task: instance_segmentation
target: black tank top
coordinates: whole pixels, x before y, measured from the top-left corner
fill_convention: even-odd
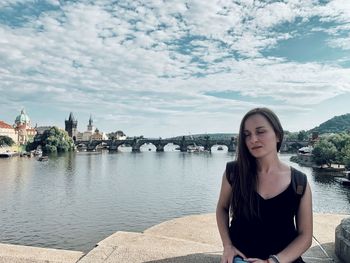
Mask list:
[[[274,197],[269,199],[265,199],[255,192],[258,202],[260,217],[248,218],[242,213],[236,218],[231,220],[230,227],[230,237],[233,244],[237,248],[248,257],[254,257],[262,259],[267,259],[270,255],[277,254],[292,242],[298,234],[294,222],[294,216],[295,218],[299,206],[300,196],[298,197],[295,192],[292,185],[296,173],[302,173],[291,167],[291,175],[292,177],[290,185],[281,193]],[[226,174],[226,175],[231,185],[230,175]]]

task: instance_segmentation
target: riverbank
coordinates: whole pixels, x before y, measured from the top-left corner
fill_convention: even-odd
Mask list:
[[[194,262],[209,263],[220,262],[220,258],[222,251],[221,241],[216,226],[215,214],[203,214],[183,217],[164,222],[148,229],[141,233],[119,231],[99,242],[96,247],[85,255],[82,252],[12,245],[0,244],[0,263],[80,263],[99,263],[126,262],[139,263],[143,262],[154,263],[178,263]],[[340,263],[334,252],[335,228],[340,224],[340,220],[350,215],[332,214],[324,214],[314,213],[314,236],[312,246],[303,256],[306,263],[327,262],[331,262]]]

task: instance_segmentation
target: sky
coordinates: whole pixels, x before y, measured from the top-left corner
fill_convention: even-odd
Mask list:
[[[33,126],[58,126],[64,129],[64,122],[72,111],[78,122],[78,131],[86,131],[90,114],[98,130],[109,133],[120,129],[129,136],[164,137],[203,133],[236,133],[244,113],[255,107],[269,107],[278,115],[285,130],[293,131],[308,130],[335,116],[350,113],[350,0],[287,0],[283,1],[233,0],[206,1],[200,0],[183,1],[151,0],[66,0],[0,0],[0,119],[12,125],[23,107],[29,116]]]

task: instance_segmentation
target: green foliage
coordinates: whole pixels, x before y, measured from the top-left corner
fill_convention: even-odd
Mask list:
[[[348,170],[350,167],[350,143],[346,145],[345,146],[341,151],[342,160],[341,163],[343,163]]]
[[[340,133],[338,134],[334,134],[325,138],[321,139],[315,146],[313,150],[313,154],[314,160],[317,164],[321,165],[326,164],[329,166],[335,162],[344,164],[348,168],[350,168],[350,134],[344,133]]]
[[[299,133],[295,132],[284,131],[284,140],[287,141],[297,141],[298,139],[298,134]]]
[[[319,132],[319,134],[330,133],[335,133],[348,132],[350,128],[350,113],[339,116],[336,116],[329,120],[323,123],[309,131],[310,132]]]
[[[345,133],[338,133],[340,134],[336,134],[329,136],[329,141],[333,143],[336,147],[338,151],[340,151],[348,144],[350,144],[350,135]]]
[[[298,134],[297,137],[298,141],[307,141],[308,139],[308,134],[305,130],[301,130]]]
[[[0,136],[0,146],[11,146],[15,144],[16,143],[12,140],[13,139],[7,136]]]
[[[56,127],[51,127],[51,128],[47,130],[41,135],[37,134],[35,137],[33,142],[28,144],[26,149],[29,151],[36,149],[39,145],[42,147],[43,152],[48,153],[61,152],[65,152],[70,151],[74,149],[74,144],[73,140],[69,136],[67,132]]]
[[[332,143],[326,139],[322,139],[317,143],[316,144],[313,150],[313,158],[316,164],[320,165],[324,165],[325,164],[330,167],[332,163],[336,160],[337,150],[333,143]]]

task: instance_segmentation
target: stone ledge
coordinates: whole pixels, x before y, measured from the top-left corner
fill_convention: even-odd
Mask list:
[[[44,248],[25,246],[5,244],[0,244],[0,263],[4,262],[9,263],[9,262],[18,263],[76,263],[84,254],[83,252],[75,251],[62,250],[58,249]]]
[[[221,255],[221,247],[175,238],[160,236],[155,236],[147,234],[131,232],[123,232],[121,231],[116,233],[99,243],[97,247],[80,260],[79,263],[90,263],[103,262],[107,263],[118,262],[127,262],[138,263],[151,262],[155,263],[176,262],[199,262],[216,263],[220,261]]]

